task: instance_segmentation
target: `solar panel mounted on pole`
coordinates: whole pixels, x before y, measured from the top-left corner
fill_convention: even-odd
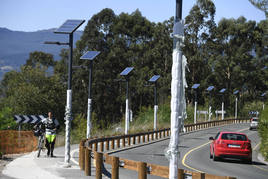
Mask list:
[[[222,120],[224,120],[224,92],[227,90],[224,88],[222,89],[218,92],[222,94]]]
[[[130,72],[135,68],[133,67],[128,67],[124,69],[120,74],[120,75],[125,77],[126,81],[126,104],[125,119],[125,134],[128,134],[129,128],[129,116],[130,118],[129,113],[130,115],[129,110],[129,78]]]
[[[154,130],[157,130],[157,113],[158,109],[157,98],[157,81],[160,77],[160,75],[154,75],[149,81],[149,82],[154,83]]]
[[[88,95],[88,101],[87,118],[87,132],[86,137],[89,138],[91,137],[91,113],[92,99],[91,95],[92,81],[92,77],[93,63],[93,59],[97,57],[100,53],[99,51],[87,51],[84,55],[79,58],[82,60],[89,60],[89,78]]]
[[[194,116],[194,124],[198,123],[197,122],[197,90],[200,85],[201,84],[195,84],[192,86],[192,90],[193,88],[195,92],[195,100],[193,101],[195,101]]]
[[[236,92],[235,90],[233,94],[235,95],[235,119],[237,119],[238,109],[238,98],[239,90],[236,90]]]
[[[72,68],[73,48],[73,33],[86,21],[84,20],[66,20],[59,28],[54,31],[54,33],[63,34],[68,34],[69,36],[69,44],[68,42],[69,48],[69,54],[68,73],[68,82],[67,95],[67,99],[65,111],[66,136],[65,137],[65,157],[64,161],[67,165],[68,168],[70,165],[70,125],[72,118]]]
[[[207,89],[207,90],[209,93],[209,109],[208,110],[209,116],[208,120],[211,121],[212,112],[211,101],[211,93],[214,88],[214,86],[209,86]]]

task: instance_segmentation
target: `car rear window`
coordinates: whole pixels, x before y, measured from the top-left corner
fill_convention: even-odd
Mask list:
[[[245,135],[239,134],[229,133],[225,133],[221,135],[221,139],[228,140],[234,140],[243,141],[247,141],[247,139]]]

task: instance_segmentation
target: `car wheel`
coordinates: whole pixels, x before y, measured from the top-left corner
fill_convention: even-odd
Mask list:
[[[213,161],[218,161],[219,159],[219,157],[215,156],[215,153],[213,149]]]
[[[250,130],[252,130],[251,126],[249,129]]]
[[[252,164],[252,158],[248,158],[250,159],[246,159],[245,162],[245,163],[250,164]]]

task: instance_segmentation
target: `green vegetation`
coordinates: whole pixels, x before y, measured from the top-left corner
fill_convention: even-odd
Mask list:
[[[266,105],[265,111],[264,109],[262,112],[259,120],[259,127],[258,131],[260,135],[261,139],[261,141],[260,150],[266,161],[268,161],[268,109]]]
[[[134,67],[130,80],[130,108],[133,112],[134,117],[133,122],[135,126],[131,131],[152,128],[152,123],[146,123],[153,120],[153,88],[143,86],[155,73],[161,76],[158,82],[159,128],[169,126],[171,73],[173,44],[171,34],[173,30],[174,17],[159,23],[151,22],[137,10],[130,14],[124,13],[116,15],[113,10],[107,8],[94,15],[88,21],[83,33],[74,50],[73,66],[89,66],[89,62],[79,58],[88,50],[96,50],[102,52],[94,61],[92,89],[93,135],[106,135],[103,129],[110,129],[111,134],[117,126],[124,126],[125,100],[125,83],[114,79],[122,78],[119,73],[127,67]],[[219,96],[218,91],[223,88],[227,89],[224,96],[225,108],[228,118],[234,115],[234,90],[240,90],[239,97],[239,117],[247,117],[248,110],[259,110],[260,100],[260,95],[268,89],[268,55],[268,23],[267,19],[259,22],[249,21],[243,17],[236,19],[223,19],[216,24],[214,18],[216,11],[213,1],[197,0],[185,20],[185,38],[183,52],[188,62],[188,69],[186,75],[188,87],[185,92],[186,96],[188,117],[186,123],[193,122],[193,106],[194,93],[190,86],[196,83],[200,83],[198,94],[198,103],[199,109],[207,109],[209,98],[205,88],[212,85],[216,86],[211,95],[211,104],[213,111],[221,109],[222,96]],[[59,60],[55,61],[52,55],[41,52],[33,52],[29,54],[29,58],[25,65],[21,66],[20,71],[11,71],[6,73],[0,85],[0,113],[4,115],[1,119],[1,129],[7,129],[7,127],[16,128],[15,124],[11,122],[13,114],[45,114],[50,110],[63,126],[66,102],[67,66],[69,52],[65,49],[61,51]],[[87,108],[88,84],[89,70],[84,68],[73,70],[72,79],[72,107],[73,119],[72,124],[74,140],[85,135]]]

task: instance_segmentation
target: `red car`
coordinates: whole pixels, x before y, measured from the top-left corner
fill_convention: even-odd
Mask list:
[[[212,136],[208,139],[212,141],[210,145],[210,157],[211,159],[212,157],[215,162],[221,158],[234,158],[241,159],[247,162],[247,163],[251,163],[252,161],[252,151],[251,142],[246,135],[247,134],[235,132],[220,132],[215,136],[215,140]]]

